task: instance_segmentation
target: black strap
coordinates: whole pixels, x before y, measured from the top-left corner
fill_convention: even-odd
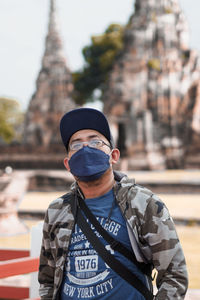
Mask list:
[[[119,241],[118,241],[111,236],[101,225],[96,218],[92,213],[86,204],[84,200],[80,199],[78,199],[80,207],[83,211],[86,216],[89,220],[90,222],[107,242],[109,243],[112,249],[117,251],[123,255],[135,264],[139,269],[143,273],[149,276],[151,276],[152,269],[152,265],[138,262],[133,251],[131,251],[127,248]]]
[[[131,285],[135,288],[144,296],[146,300],[153,300],[154,296],[153,295],[138,277],[135,275],[119,261],[108,251],[106,250],[104,245],[103,245],[95,234],[92,230],[82,214],[80,208],[78,208],[77,215],[77,223],[80,228],[94,248],[97,252],[108,265],[125,280]]]

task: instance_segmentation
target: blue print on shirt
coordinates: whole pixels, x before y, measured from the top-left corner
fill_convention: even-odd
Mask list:
[[[120,299],[133,300],[144,300],[144,297],[134,288],[124,280],[108,266],[96,252],[79,227],[75,225],[66,261],[65,270],[61,291],[61,300],[89,299],[114,300]],[[86,203],[92,212],[96,217],[100,223],[114,238],[118,240],[131,250],[131,247],[125,221],[118,206],[114,201],[113,191],[112,190],[100,197],[92,199],[85,199]],[[144,275],[139,272],[135,265],[118,252],[113,250],[103,238],[99,234],[93,226],[89,223],[92,229],[96,234],[108,250],[121,262],[133,272],[137,274],[138,278],[145,282]],[[110,219],[108,219],[109,213],[112,208],[112,213]]]

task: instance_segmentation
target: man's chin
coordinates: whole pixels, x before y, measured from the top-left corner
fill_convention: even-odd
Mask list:
[[[92,184],[93,185],[98,183],[102,181],[101,180],[103,176],[104,175],[101,176],[97,179],[87,179],[89,180],[85,179],[84,180],[77,177],[75,177],[76,181],[79,183],[81,183],[91,185]]]
[[[74,176],[74,177],[78,184],[79,182],[81,183],[91,185],[92,183],[92,185],[101,183],[102,181],[107,175],[111,170],[110,168],[106,170],[100,177],[96,178],[88,177],[88,179],[85,177],[84,179]]]

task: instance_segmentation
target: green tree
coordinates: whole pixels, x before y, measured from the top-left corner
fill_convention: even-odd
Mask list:
[[[6,143],[10,143],[14,140],[18,140],[19,141],[21,137],[21,128],[24,118],[24,116],[20,109],[19,103],[16,100],[2,97],[1,99],[0,97],[0,136]]]
[[[80,104],[93,100],[93,90],[98,89],[103,90],[105,83],[108,78],[108,74],[112,67],[114,61],[117,56],[120,52],[123,47],[123,38],[124,26],[117,24],[111,24],[102,35],[92,36],[90,45],[83,48],[82,52],[86,63],[83,70],[73,73],[73,78],[75,90],[74,94],[74,98],[77,103]]]

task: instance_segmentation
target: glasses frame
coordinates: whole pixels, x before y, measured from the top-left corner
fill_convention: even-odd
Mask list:
[[[92,140],[81,142],[82,141],[78,142],[75,142],[71,144],[69,144],[69,150],[73,151],[77,151],[83,148],[84,146],[85,145],[86,145],[91,148],[97,149],[102,147],[104,145],[108,146],[111,150],[112,149],[111,145],[108,144],[101,139],[90,139]],[[91,146],[92,141],[93,142],[96,141],[101,142],[101,145],[97,147],[95,147]],[[78,145],[79,143],[81,147],[77,149],[73,149],[73,145]]]

